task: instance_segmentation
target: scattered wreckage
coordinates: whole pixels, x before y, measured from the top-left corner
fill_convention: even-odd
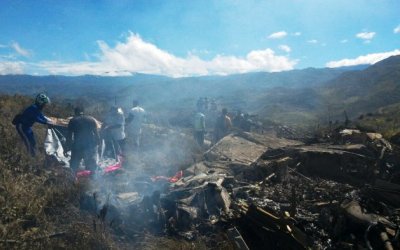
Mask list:
[[[207,237],[222,231],[234,249],[400,249],[400,184],[399,179],[400,165],[399,148],[385,140],[379,133],[365,133],[355,130],[342,130],[330,136],[329,140],[320,143],[308,144],[264,134],[238,133],[228,135],[204,153],[202,160],[170,177],[162,176],[127,176],[123,174],[104,175],[93,180],[81,197],[81,208],[92,212],[105,225],[109,226],[117,233],[128,237],[146,231],[156,234],[171,235],[190,240],[202,235]]]

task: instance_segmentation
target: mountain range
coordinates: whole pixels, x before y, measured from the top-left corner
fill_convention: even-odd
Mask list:
[[[208,97],[216,100],[220,107],[224,106],[234,110],[238,109],[259,115],[275,121],[292,123],[307,122],[314,122],[330,119],[341,119],[345,110],[350,117],[355,117],[367,112],[374,112],[389,105],[400,103],[400,56],[394,56],[370,66],[365,65],[354,67],[316,69],[312,68],[273,73],[260,72],[223,76],[214,76],[175,78],[154,75],[136,74],[132,76],[111,77],[87,75],[81,76],[42,76],[20,75],[6,75],[0,76],[0,92],[8,94],[20,94],[33,96],[40,92],[47,92],[52,98],[71,99],[83,97],[104,101],[127,107],[133,99],[138,99],[147,109],[162,110],[193,110],[198,97]]]

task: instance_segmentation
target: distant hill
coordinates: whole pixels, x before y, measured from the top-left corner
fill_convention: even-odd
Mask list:
[[[52,98],[70,99],[85,97],[95,101],[117,102],[120,106],[129,107],[132,99],[139,99],[144,106],[151,110],[187,112],[194,109],[196,100],[200,97],[208,97],[216,100],[220,107],[227,107],[231,110],[240,109],[275,121],[294,124],[311,122],[315,123],[319,120],[338,119],[342,118],[344,109],[351,117],[355,117],[362,113],[373,112],[380,108],[400,102],[400,56],[389,58],[369,67],[365,65],[339,68],[324,68],[320,69],[312,68],[273,73],[260,72],[225,76],[214,76],[174,78],[152,75],[138,74],[126,77],[82,76],[46,76],[12,75],[0,76],[0,93],[33,95],[42,91],[47,92]]]
[[[160,104],[170,106],[182,106],[178,103],[183,100],[196,99],[202,96],[220,99],[223,104],[229,103],[244,109],[248,108],[247,103],[266,90],[281,87],[293,89],[307,88],[321,86],[326,82],[333,79],[349,69],[323,69],[307,68],[307,69],[273,73],[260,72],[225,76],[216,76],[173,78],[151,75],[137,74],[133,76],[122,77],[86,76],[47,76],[13,75],[0,76],[0,93],[33,95],[40,92],[45,92],[56,98],[75,98],[83,96],[95,99],[113,100],[116,96],[120,106],[134,98],[140,100],[146,104],[156,107]]]
[[[361,71],[353,71],[345,72],[340,76],[327,82],[325,86],[320,89],[321,97],[324,101],[324,105],[328,106],[333,112],[333,116],[346,110],[351,116],[356,116],[366,112],[373,112],[383,107],[394,104],[400,103],[400,56],[392,56],[373,65]]]
[[[40,92],[45,92],[53,96],[58,96],[66,98],[70,98],[82,96],[99,97],[107,97],[112,93],[117,93],[125,87],[137,82],[144,84],[148,82],[161,81],[165,77],[158,76],[138,74],[130,77],[109,77],[88,75],[80,76],[60,76],[56,75],[52,76],[13,75],[6,75],[0,76],[0,93],[33,95]]]

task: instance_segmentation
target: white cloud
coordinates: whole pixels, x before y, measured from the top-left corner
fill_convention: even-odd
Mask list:
[[[368,40],[366,41],[373,39],[376,34],[375,32],[362,32],[357,34],[356,33],[356,37],[363,40]]]
[[[364,64],[374,64],[379,61],[383,60],[391,56],[400,55],[400,50],[398,49],[397,49],[392,51],[380,53],[374,53],[361,56],[351,59],[344,59],[337,61],[331,61],[327,63],[326,64],[327,67],[332,68],[347,66],[361,65]]]
[[[313,40],[308,40],[307,43],[315,44],[319,42],[315,39],[311,39]]]
[[[279,49],[281,49],[283,51],[288,53],[291,52],[291,48],[287,45],[279,45]]]
[[[0,62],[3,61],[15,61],[16,59],[16,55],[14,54],[3,54],[5,55],[0,55]]]
[[[157,74],[177,77],[199,75],[211,75],[215,74],[222,75],[259,71],[265,71],[272,72],[292,69],[297,62],[296,60],[292,60],[287,57],[275,55],[274,51],[270,49],[251,51],[244,57],[218,55],[212,59],[208,61],[203,60],[197,56],[190,54],[185,58],[181,58],[162,50],[154,45],[145,41],[137,34],[130,34],[125,42],[120,42],[114,47],[110,47],[103,41],[97,41],[101,52],[99,62],[79,62],[75,63],[45,62],[40,63],[39,67],[46,69],[52,74],[64,74],[79,75],[84,74],[107,75],[128,75],[134,72],[149,74]]]
[[[253,51],[248,54],[246,58],[251,65],[253,69],[249,71],[267,71],[274,72],[293,69],[293,66],[298,62],[295,60],[290,60],[284,56],[276,56],[273,50],[269,49],[261,50]]]
[[[346,39],[344,39],[339,42],[341,43],[347,43],[349,41]]]
[[[22,62],[1,61],[0,61],[0,75],[13,74],[23,74],[24,72],[24,63]]]
[[[300,36],[301,34],[301,32],[296,32],[291,35],[295,36]]]
[[[210,51],[205,49],[201,50],[195,49],[191,49],[193,50],[189,51],[188,55],[209,55],[210,53]],[[235,48],[239,47],[236,45],[237,46],[232,46]]]
[[[400,33],[400,25],[399,25],[395,28],[394,29],[393,31],[395,34]]]
[[[23,48],[16,42],[15,42],[11,44],[11,46],[18,54],[24,56],[24,57],[28,57],[32,54],[29,51]]]
[[[269,39],[279,39],[283,38],[287,36],[287,32],[285,31],[281,31],[273,33],[268,36]]]

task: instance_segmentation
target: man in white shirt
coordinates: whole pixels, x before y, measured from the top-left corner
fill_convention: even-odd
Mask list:
[[[138,149],[139,148],[141,139],[142,129],[142,124],[145,118],[145,110],[141,107],[139,106],[139,102],[136,100],[133,101],[133,106],[129,113],[127,120],[126,118],[126,123],[129,124],[129,128],[132,135],[134,139],[135,145]]]
[[[194,135],[195,139],[200,146],[203,147],[204,143],[205,127],[205,115],[202,113],[200,108],[198,108],[198,112],[195,114],[194,121]]]
[[[116,155],[120,155],[123,153],[123,149],[125,140],[125,117],[122,109],[117,107],[112,107],[106,117],[103,125],[103,129],[106,141],[106,150],[111,150],[113,147]]]

